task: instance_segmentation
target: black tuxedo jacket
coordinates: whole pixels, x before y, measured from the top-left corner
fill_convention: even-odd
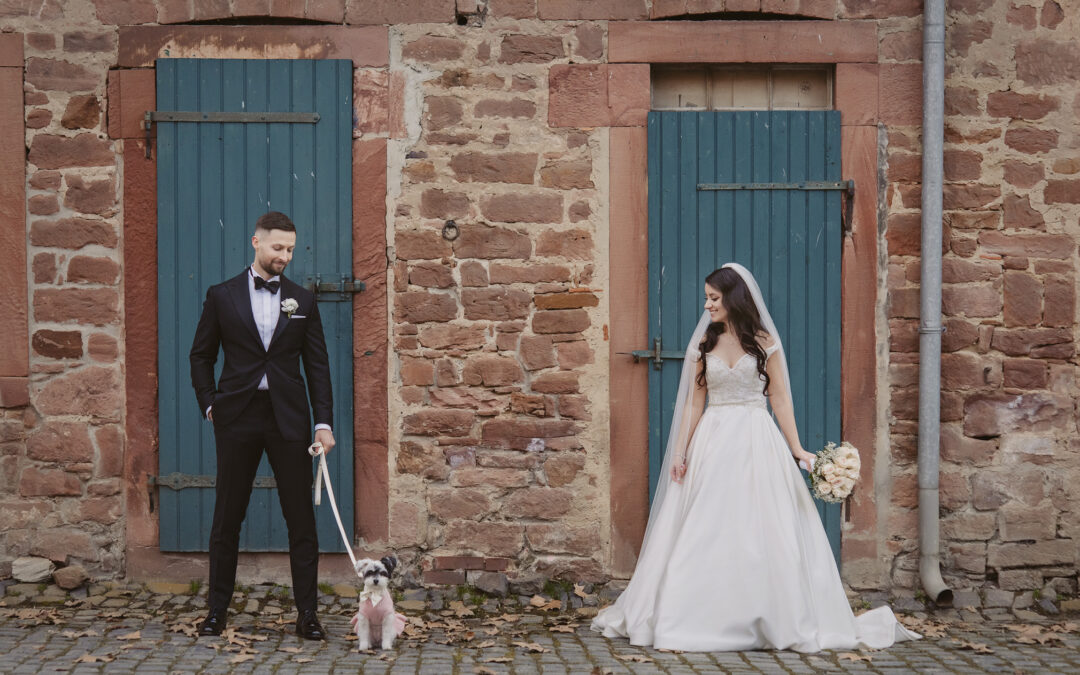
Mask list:
[[[190,352],[191,376],[201,414],[211,405],[215,425],[228,425],[245,409],[265,373],[276,421],[284,439],[310,441],[312,425],[307,400],[309,396],[316,424],[333,425],[333,404],[328,356],[320,317],[314,294],[281,275],[279,302],[292,297],[300,306],[291,316],[281,313],[268,350],[264,348],[253,316],[247,278],[250,273],[246,270],[240,275],[209,288]],[[220,346],[225,354],[220,382],[215,384],[213,371]],[[307,387],[299,369],[301,356],[307,380]]]

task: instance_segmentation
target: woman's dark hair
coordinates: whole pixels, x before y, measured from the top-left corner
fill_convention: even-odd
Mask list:
[[[722,294],[722,303],[727,312],[726,323],[711,323],[706,329],[704,337],[700,345],[701,359],[701,369],[696,379],[699,386],[706,386],[706,372],[705,355],[716,346],[719,337],[728,326],[737,338],[744,352],[751,354],[756,358],[758,371],[764,383],[763,393],[768,391],[770,379],[765,367],[767,356],[758,341],[758,336],[765,334],[757,308],[749,288],[738,272],[730,268],[721,268],[714,271],[706,277],[705,283]]]

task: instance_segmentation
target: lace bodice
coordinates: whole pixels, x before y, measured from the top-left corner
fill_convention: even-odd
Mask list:
[[[765,406],[766,401],[763,391],[763,383],[758,372],[755,358],[750,354],[745,354],[731,367],[718,355],[710,353],[706,355],[707,405],[754,405]],[[777,351],[779,345],[775,344],[765,349],[768,358]]]

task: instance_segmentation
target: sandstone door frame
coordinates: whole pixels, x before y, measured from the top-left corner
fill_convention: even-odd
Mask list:
[[[158,547],[158,525],[146,479],[158,471],[157,362],[157,204],[156,153],[147,159],[145,131],[141,126],[143,111],[155,109],[155,59],[168,53],[201,58],[350,58],[355,68],[386,70],[389,64],[389,33],[387,27],[359,26],[143,26],[120,28],[117,70],[109,71],[109,136],[121,140],[123,161],[123,257],[126,450],[124,464],[127,575],[134,578],[204,578],[206,553],[162,553]],[[352,169],[353,276],[366,282],[366,291],[355,300],[353,312],[354,444],[356,532],[368,542],[386,542],[389,532],[389,469],[387,459],[387,378],[388,360],[385,211],[387,138],[356,139],[354,133]],[[241,564],[287,569],[287,553],[241,554]],[[327,568],[344,554],[323,554],[320,564]],[[354,101],[359,91],[354,77]]]
[[[877,166],[879,79],[877,28],[873,22],[823,21],[705,21],[697,22],[610,22],[608,37],[609,64],[667,64],[808,63],[835,65],[834,108],[841,112],[842,178],[856,180],[851,233],[844,238],[842,258],[842,436],[863,451],[863,476],[872,476],[876,433],[876,346],[878,173]],[[648,286],[647,129],[643,125],[611,127],[609,237],[611,261],[610,288],[620,296],[619,312],[611,315],[610,368],[610,405],[611,573],[626,578],[632,572],[648,516],[648,365],[636,364],[625,353],[644,346],[648,335]],[[851,523],[845,527],[844,560],[877,556],[877,509],[870,490],[863,490],[851,502]],[[631,100],[649,100],[648,79],[626,78],[621,96]]]

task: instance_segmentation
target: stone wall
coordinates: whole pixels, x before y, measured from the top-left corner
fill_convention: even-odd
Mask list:
[[[14,473],[0,496],[0,547],[7,556],[36,555],[63,562],[84,562],[98,575],[111,576],[123,573],[124,535],[121,479],[124,445],[122,426],[122,340],[120,283],[121,209],[117,196],[118,168],[115,149],[104,132],[103,98],[107,68],[115,62],[116,28],[100,26],[89,3],[44,3],[35,8],[34,18],[24,16],[27,3],[3,3],[0,8],[4,29],[23,31],[25,56],[26,242],[28,263],[30,408],[8,412],[4,423],[13,429],[21,422],[24,444],[5,446],[5,466]]]
[[[1077,442],[1076,302],[1077,242],[1080,231],[1080,83],[1080,47],[1074,39],[1080,29],[1080,13],[1074,3],[968,0],[948,3],[946,81],[943,307],[941,482],[943,549],[946,578],[960,588],[992,582],[1007,590],[1042,588],[1048,582],[1059,592],[1076,593],[1080,446]],[[890,450],[892,491],[889,521],[892,584],[903,587],[917,587],[917,478],[916,474],[919,280],[920,121],[913,108],[910,122],[887,128],[889,192],[887,196],[889,375],[891,390]],[[882,61],[914,69],[920,66],[920,18],[883,18],[880,29]]]
[[[124,206],[121,200],[124,143],[107,134],[108,72],[118,64],[119,26],[220,21],[239,24],[290,20],[387,27],[390,67],[356,69],[357,139],[385,142],[387,267],[389,535],[363,543],[398,550],[414,579],[434,583],[475,583],[493,589],[550,575],[599,580],[610,574],[611,511],[608,326],[620,309],[619,290],[610,286],[609,234],[611,120],[586,127],[580,110],[549,109],[549,95],[570,67],[613,82],[647,66],[620,64],[607,71],[609,21],[694,18],[805,18],[870,22],[878,29],[879,125],[884,191],[880,222],[878,440],[875,475],[865,475],[862,490],[873,490],[878,541],[859,575],[858,586],[917,586],[915,445],[917,402],[922,2],[915,0],[456,0],[305,0],[160,0],[156,3],[125,0],[0,0],[0,31],[21,33],[25,52],[26,238],[30,401],[4,409],[0,440],[0,550],[82,563],[98,577],[125,571],[124,430]],[[994,582],[1009,590],[1041,586],[1075,591],[1078,456],[1075,370],[1076,244],[1080,236],[1080,46],[1080,11],[1052,0],[962,0],[948,3],[944,304],[942,512],[946,576],[960,587]],[[221,45],[192,45],[192,55],[222,56]]]
[[[391,418],[392,460],[391,539],[397,546],[414,545],[440,553],[425,580],[463,584],[469,564],[443,556],[464,553],[509,560],[543,574],[571,572],[583,578],[601,577],[606,505],[606,358],[603,330],[607,310],[604,199],[607,136],[603,130],[551,129],[546,122],[548,70],[552,64],[599,60],[604,54],[604,26],[596,23],[487,21],[483,32],[417,25],[393,30],[391,68],[399,60],[421,102],[412,110],[418,134],[403,142],[400,175],[388,179],[401,187],[393,202],[393,303],[391,320],[395,355]],[[461,233],[451,241],[441,231],[451,219]]]

